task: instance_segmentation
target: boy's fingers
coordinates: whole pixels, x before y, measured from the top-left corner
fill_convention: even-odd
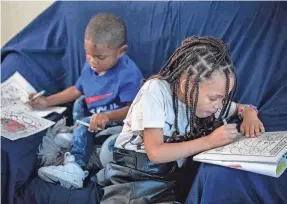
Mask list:
[[[35,108],[35,103],[31,101],[32,102],[27,103],[29,104],[27,105],[33,109]]]
[[[37,94],[35,93],[31,93],[33,94],[29,94],[28,99],[31,100],[34,96],[35,95]]]
[[[105,127],[106,122],[104,121],[102,121],[100,128],[102,129],[106,128]]]
[[[93,117],[91,121],[90,122],[89,128],[87,129],[91,132],[95,132],[94,131],[96,125],[96,121],[94,117]]]

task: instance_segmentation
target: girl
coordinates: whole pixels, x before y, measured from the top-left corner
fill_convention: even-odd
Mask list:
[[[114,162],[107,165],[104,171],[104,180],[98,175],[98,183],[104,186],[104,194],[101,203],[154,203],[176,201],[174,187],[179,169],[187,158],[200,152],[231,143],[237,138],[238,133],[235,124],[228,124],[222,125],[222,121],[236,115],[244,120],[239,131],[249,137],[253,137],[265,131],[263,125],[257,116],[256,106],[238,104],[231,102],[235,91],[231,92],[236,83],[236,77],[228,49],[224,42],[212,37],[191,37],[184,40],[181,45],[174,53],[160,72],[145,83],[139,92],[129,110],[122,132],[116,140],[114,152]]]

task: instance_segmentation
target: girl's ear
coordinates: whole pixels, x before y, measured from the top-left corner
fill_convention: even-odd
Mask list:
[[[186,82],[187,78],[186,80],[186,76],[183,76],[185,77],[181,80],[180,85],[180,87],[181,93],[185,94],[185,90]],[[196,79],[192,76],[191,75],[189,82],[189,90],[187,91],[190,91],[191,90],[195,80]]]

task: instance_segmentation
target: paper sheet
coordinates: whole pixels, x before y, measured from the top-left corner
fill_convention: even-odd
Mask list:
[[[4,108],[8,106],[13,106],[17,108],[18,109],[24,110],[29,113],[36,115],[40,117],[44,117],[54,112],[61,114],[62,113],[66,110],[66,107],[51,107],[44,110],[31,110],[29,106],[24,103],[28,101],[28,96],[32,93],[36,93],[36,90],[21,76],[18,72],[14,73],[11,77],[1,84],[1,108]]]
[[[29,136],[39,132],[45,129],[46,129],[54,124],[54,122],[47,120],[43,118],[32,115],[22,110],[16,108],[12,106],[9,106],[5,108],[2,108],[1,113],[1,136],[2,136],[11,140],[15,140]]]

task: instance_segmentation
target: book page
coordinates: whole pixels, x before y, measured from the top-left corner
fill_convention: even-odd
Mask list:
[[[11,77],[1,84],[1,108],[4,108],[8,106],[13,106],[17,108],[25,111],[32,114],[36,115],[40,117],[44,117],[50,114],[51,113],[56,112],[60,114],[64,112],[66,109],[66,107],[52,107],[42,110],[33,110],[26,104],[25,104],[28,100],[28,96],[32,93],[36,93],[36,91],[18,72],[14,73]]]
[[[28,97],[30,93],[36,93],[36,90],[17,72],[15,72],[11,77],[1,84],[1,107],[4,107],[16,101],[20,101],[24,103],[28,101]]]
[[[39,132],[45,129],[46,129],[54,124],[54,122],[47,120],[43,118],[32,115],[22,110],[17,109],[13,107],[9,106],[1,110],[1,136],[11,140],[15,140],[29,136]]]
[[[213,149],[199,154],[194,157],[198,160],[205,160],[232,161],[255,162],[271,163],[275,163],[277,164],[280,159],[287,151],[287,132],[267,132],[255,138],[248,138],[244,136],[240,136],[240,138],[236,141],[231,144]]]

